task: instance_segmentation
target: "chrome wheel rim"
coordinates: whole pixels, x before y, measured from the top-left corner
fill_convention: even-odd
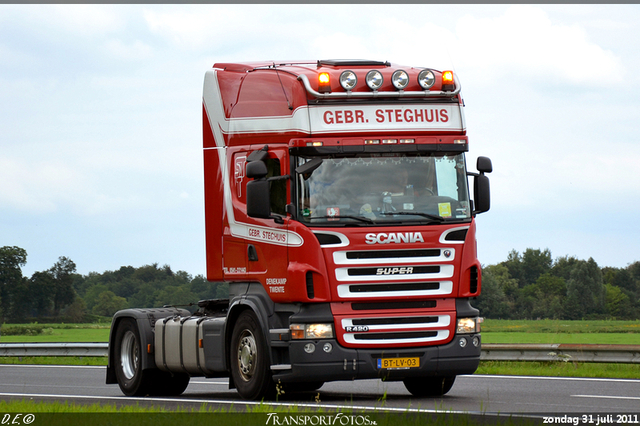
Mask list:
[[[120,359],[123,373],[127,380],[131,380],[136,374],[139,358],[139,349],[137,340],[135,335],[132,331],[128,331],[123,335],[122,341]]]
[[[248,330],[244,330],[241,334],[239,340],[237,352],[238,369],[241,377],[244,381],[248,381],[254,376],[257,359],[257,347],[254,335]]]

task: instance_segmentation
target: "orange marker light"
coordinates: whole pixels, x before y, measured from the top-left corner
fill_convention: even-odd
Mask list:
[[[322,93],[330,92],[331,91],[330,80],[330,76],[328,72],[322,72],[318,74],[319,92]]]
[[[325,72],[323,72],[318,75],[318,80],[321,85],[329,85],[330,83],[330,77],[329,73]]]
[[[454,79],[453,72],[451,71],[444,71],[442,74],[442,83],[445,84],[452,84],[454,83]]]

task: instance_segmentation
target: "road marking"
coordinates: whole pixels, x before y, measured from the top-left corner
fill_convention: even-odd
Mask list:
[[[571,397],[584,398],[608,399],[632,400],[640,400],[640,397],[618,396],[595,395],[571,395]]]
[[[556,377],[534,376],[498,375],[460,375],[459,378],[489,378],[523,380],[549,380],[572,381],[588,381],[605,382],[640,383],[640,379],[628,379],[606,378],[595,378],[573,377]]]
[[[221,382],[219,381],[193,381],[193,380],[189,382],[190,386],[192,384],[205,385],[209,385],[213,384],[218,385],[228,385],[228,381]]]

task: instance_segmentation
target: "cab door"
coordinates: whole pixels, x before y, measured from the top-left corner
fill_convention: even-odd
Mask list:
[[[244,185],[246,185],[245,172],[244,174],[246,159],[248,153],[246,149],[228,149],[227,178],[227,188],[225,189],[224,200],[225,206],[230,202],[230,206],[224,209],[224,223],[222,243],[223,247],[223,272],[225,281],[245,281],[247,277],[247,242],[244,236],[242,223],[246,220]]]
[[[289,238],[288,225],[289,221],[286,216],[286,206],[289,201],[289,179],[282,179],[270,181],[270,190],[271,212],[273,217],[278,217],[277,221],[273,219],[247,218],[250,223],[247,230],[247,268],[251,281],[260,281],[273,301],[288,301],[291,284],[288,279],[288,249]],[[267,178],[287,175],[289,170],[288,151],[286,147],[279,148],[269,147],[268,156],[264,161],[268,170]],[[263,146],[259,146],[252,149],[261,149]]]

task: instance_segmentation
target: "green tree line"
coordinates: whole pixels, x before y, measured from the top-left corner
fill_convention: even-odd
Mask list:
[[[95,321],[97,317],[110,317],[118,310],[130,307],[145,308],[169,305],[185,305],[205,299],[228,297],[228,284],[208,282],[203,275],[193,276],[183,271],[174,272],[168,265],[160,266],[155,264],[138,267],[124,266],[117,270],[83,275],[77,273],[75,263],[67,257],[61,257],[50,269],[33,273],[32,277],[24,277],[21,270],[28,260],[25,249],[13,246],[0,247],[0,322],[55,321],[76,322]],[[521,253],[511,250],[506,261],[482,268],[482,295],[473,303],[485,318],[522,319],[550,318],[555,319],[640,319],[640,261],[623,268],[599,267],[593,259],[583,260],[567,256],[553,259],[550,251],[530,248]]]
[[[553,259],[549,249],[544,250],[528,248],[522,254],[514,250],[509,253],[507,260],[495,265],[484,266],[482,274],[482,293],[474,305],[480,309],[483,316],[495,319],[536,319],[541,318],[574,320],[585,319],[623,319],[634,320],[640,318],[640,262],[636,261],[625,268],[599,267],[593,259],[583,260],[567,256]]]
[[[35,273],[29,278],[23,276],[21,268],[26,264],[27,254],[23,248],[7,246],[0,248],[0,324],[5,322],[52,321],[77,322],[94,321],[99,317],[110,317],[118,310],[130,307],[143,308],[158,307],[170,304],[175,305],[185,305],[205,299],[228,297],[228,284],[208,282],[202,275],[193,276],[183,271],[174,272],[168,265],[160,266],[155,264],[138,267],[124,266],[117,270],[100,273],[92,272],[87,275],[77,274],[75,262],[62,256],[50,269]]]

